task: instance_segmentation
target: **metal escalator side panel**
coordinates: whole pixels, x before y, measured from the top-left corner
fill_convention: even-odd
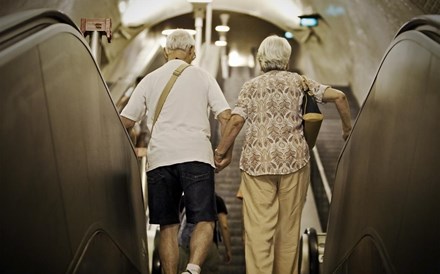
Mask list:
[[[50,132],[50,127],[38,54],[38,49],[32,48],[17,56],[8,63],[0,63],[0,97],[0,128],[1,132],[0,151],[0,200],[2,206],[0,212],[1,227],[0,240],[2,247],[0,268],[5,272],[30,273],[37,269],[42,272],[47,273],[55,272],[62,273],[69,262],[68,257],[70,253],[69,247],[65,244],[68,240],[68,233],[63,229],[58,228],[62,225],[64,213],[62,207],[57,207],[62,201],[58,185],[58,180],[51,136],[37,132]],[[45,225],[48,223],[58,223],[58,226]],[[28,70],[34,72],[28,74]],[[43,198],[44,202],[38,200]]]
[[[75,29],[65,24],[53,24],[0,51],[0,69],[2,76],[0,81],[1,111],[0,125],[2,130],[0,150],[1,160],[0,175],[1,187],[0,198],[2,202],[1,219],[1,231],[2,253],[1,271],[27,273],[35,272],[52,273],[74,272],[84,258],[79,254],[90,254],[98,259],[107,260],[106,255],[112,256],[120,268],[112,268],[113,273],[118,273],[125,267],[125,273],[148,273],[144,212],[138,164],[126,132],[123,128],[116,110],[97,66],[84,39]],[[111,244],[105,237],[94,245],[86,244],[97,231],[103,231],[113,239]],[[85,252],[89,245],[95,248],[89,252]],[[106,247],[113,247],[115,252],[110,252]]]
[[[437,248],[440,244],[434,229],[440,225],[438,216],[440,195],[440,177],[436,165],[440,152],[438,142],[440,135],[438,124],[440,97],[440,46],[436,41],[418,31],[405,31],[394,40],[383,59],[373,84],[357,118],[351,135],[344,148],[339,160],[330,211],[328,232],[324,258],[324,273],[355,273],[360,270],[365,273],[436,273],[440,271],[438,260],[440,252]]]

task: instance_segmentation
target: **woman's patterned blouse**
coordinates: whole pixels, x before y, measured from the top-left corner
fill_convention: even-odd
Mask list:
[[[266,175],[272,174],[277,175],[289,174],[297,171],[307,164],[310,157],[308,147],[303,134],[301,106],[304,92],[308,89],[313,93],[317,101],[322,103],[322,96],[327,87],[298,74],[286,71],[273,70],[246,82],[241,89],[237,103],[232,113],[240,115],[247,121],[245,139],[240,160],[240,169],[253,176]]]

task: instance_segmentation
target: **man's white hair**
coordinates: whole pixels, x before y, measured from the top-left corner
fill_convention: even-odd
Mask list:
[[[166,43],[166,49],[169,50],[175,50],[177,49],[186,50],[195,45],[195,41],[191,35],[186,31],[182,29],[177,29],[167,36]]]

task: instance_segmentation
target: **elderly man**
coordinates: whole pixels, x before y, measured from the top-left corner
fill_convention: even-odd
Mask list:
[[[167,62],[161,67],[145,76],[137,86],[121,115],[124,126],[130,128],[148,114],[147,126],[152,135],[147,149],[148,159],[147,173],[148,183],[148,201],[150,213],[150,223],[159,224],[161,233],[159,249],[162,267],[165,273],[173,274],[177,273],[178,255],[177,233],[179,228],[179,204],[183,191],[185,195],[186,213],[189,222],[196,224],[190,245],[190,259],[185,273],[197,274],[212,243],[214,223],[217,219],[214,185],[214,173],[215,168],[212,147],[210,140],[210,127],[208,109],[212,111],[223,129],[230,117],[230,108],[219,86],[214,78],[201,68],[190,66],[184,70],[173,85],[160,113],[156,110],[161,93],[172,75],[183,64],[190,64],[195,57],[194,39],[186,31],[178,29],[168,36],[164,52]],[[158,120],[153,121],[156,115]]]

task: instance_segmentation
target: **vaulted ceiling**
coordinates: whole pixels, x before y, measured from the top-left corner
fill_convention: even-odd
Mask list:
[[[288,30],[298,27],[299,20],[298,16],[307,13],[312,13],[311,8],[302,4],[300,0],[238,0],[212,0],[211,5],[213,10],[231,11],[251,15],[266,20],[283,29]],[[170,18],[183,14],[191,12],[193,9],[192,4],[185,0],[163,0],[159,1],[153,0],[130,0],[121,2],[124,8],[121,19],[122,23],[128,25],[152,25],[164,20]]]
[[[401,0],[397,1],[365,0],[328,1],[316,0],[212,0],[211,6],[213,11],[213,27],[217,24],[222,13],[229,13],[231,30],[228,34],[228,44],[230,48],[236,47],[253,48],[258,45],[267,33],[278,34],[287,31],[293,32],[295,41],[299,41],[300,47],[298,67],[313,78],[322,82],[343,85],[352,84],[355,95],[362,100],[368,87],[373,79],[375,71],[385,50],[401,25],[415,16],[426,13],[438,13],[438,0]],[[18,11],[37,8],[56,9],[68,15],[79,26],[82,18],[111,18],[115,35],[112,43],[106,46],[107,55],[111,59],[118,55],[138,33],[147,29],[151,35],[154,31],[160,33],[160,28],[170,25],[177,27],[188,26],[194,29],[193,7],[188,0],[23,0],[0,0],[0,17]],[[320,25],[314,29],[300,28],[298,16],[318,13],[322,16]],[[218,33],[213,33],[212,40],[217,39]],[[426,6],[422,3],[433,3]]]

